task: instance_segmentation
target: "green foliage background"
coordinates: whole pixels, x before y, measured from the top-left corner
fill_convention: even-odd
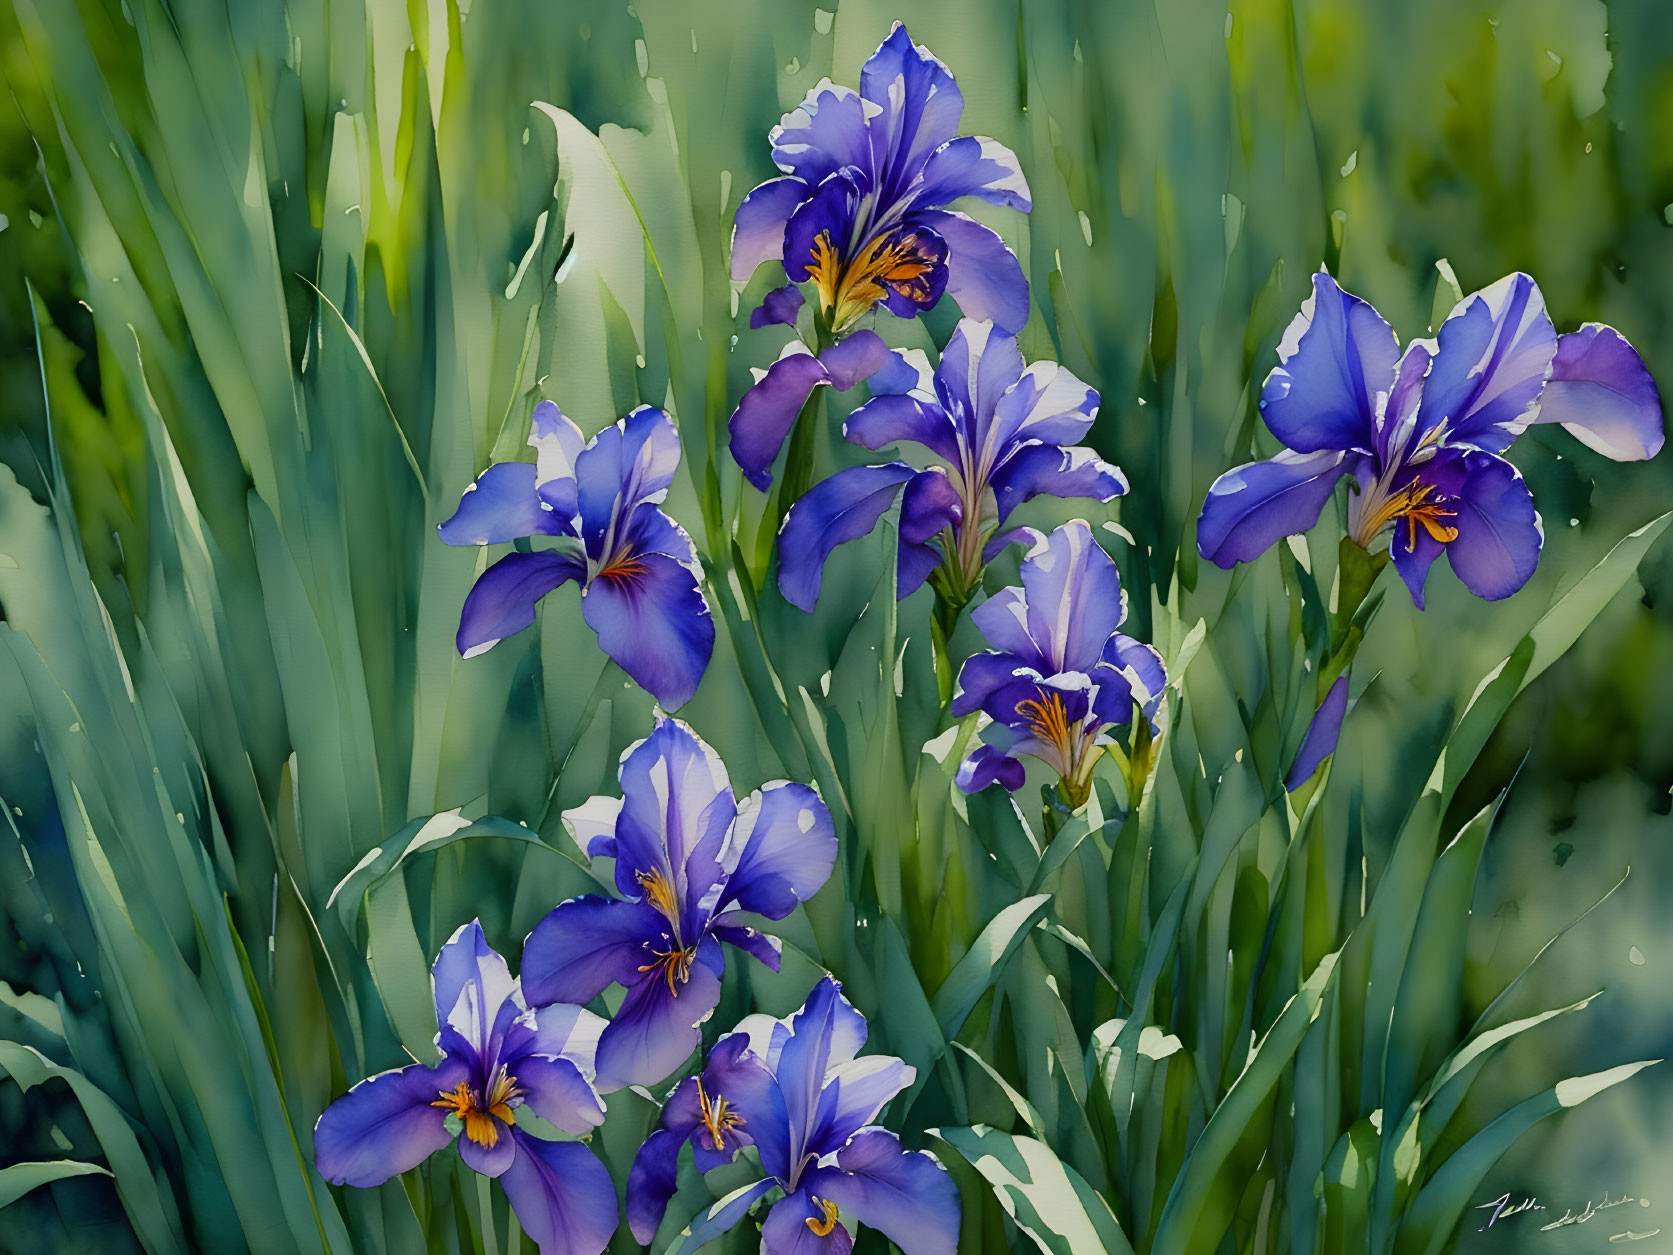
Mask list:
[[[1276,787],[1312,706],[1336,533],[1229,576],[1195,561],[1191,522],[1211,478],[1265,443],[1250,397],[1320,263],[1414,336],[1447,306],[1441,260],[1466,292],[1517,268],[1538,278],[1560,330],[1597,318],[1623,330],[1666,386],[1673,372],[1673,27],[1660,0],[1164,3],[1022,0],[511,4],[506,0],[10,0],[0,8],[0,609],[0,1192],[0,1249],[470,1250],[509,1223],[445,1165],[371,1192],[328,1191],[308,1167],[308,1128],[333,1093],[429,1043],[427,955],[473,913],[509,953],[548,905],[589,885],[557,814],[612,782],[616,754],[648,730],[651,704],[599,655],[572,599],[552,598],[536,631],[462,664],[450,641],[475,557],[435,544],[432,528],[489,458],[515,455],[534,399],[551,395],[590,432],[639,401],[670,405],[686,447],[672,506],[704,550],[723,639],[688,718],[723,754],[740,789],[789,774],[844,800],[842,875],[792,929],[801,955],[777,981],[741,965],[712,1027],[798,1003],[817,961],[837,971],[890,1050],[918,1061],[926,1083],[891,1127],[935,1129],[964,1189],[966,1250],[1027,1241],[1029,1190],[997,1196],[951,1150],[1078,1173],[1089,1227],[1039,1239],[1047,1250],[1097,1249],[1116,1222],[1136,1250],[1522,1250],[1531,1226],[1466,1210],[1506,1191],[1577,1209],[1606,1190],[1646,1200],[1539,1239],[1541,1251],[1586,1251],[1598,1225],[1673,1232],[1673,1074],[1656,1067],[1503,1145],[1559,1081],[1668,1054],[1673,734],[1673,552],[1636,531],[1668,509],[1673,463],[1615,467],[1544,427],[1515,447],[1547,524],[1540,573],[1511,601],[1486,606],[1438,571],[1426,614],[1391,587],[1356,664],[1358,700],[1327,782],[1293,811]],[[811,621],[748,586],[760,510],[716,439],[738,395],[780,342],[746,324],[767,277],[734,296],[724,275],[730,213],[769,168],[764,132],[823,75],[847,82],[898,17],[959,75],[972,131],[1014,147],[1036,195],[1031,217],[980,211],[1022,257],[1036,300],[1024,351],[1060,359],[1104,396],[1092,441],[1134,481],[1106,537],[1134,597],[1130,629],[1187,666],[1149,801],[1122,824],[1114,794],[1042,864],[1018,818],[991,796],[955,808],[939,761],[924,596],[892,612],[885,537],[837,559],[831,591]],[[1440,1069],[1476,1023],[1508,1025],[1603,993],[1593,1004],[1516,1034],[1486,1058],[1414,1168],[1370,1117]],[[654,1107],[623,1093],[601,1139],[619,1180]],[[458,807],[474,826],[395,865],[427,818]],[[1237,1092],[1251,1037],[1271,1031],[1271,1089]],[[901,344],[944,340],[957,314],[946,301],[927,325],[886,329]],[[92,1166],[42,1185],[18,1166],[63,1159]],[[1145,1023],[1182,1039],[1166,1059],[1134,1048]],[[1540,948],[1623,877],[1626,882],[1528,970]],[[1095,1030],[1130,1019],[1122,1069]]]

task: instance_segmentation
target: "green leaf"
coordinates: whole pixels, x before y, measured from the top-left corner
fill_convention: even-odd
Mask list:
[[[1070,1166],[1062,1161],[1043,1143],[1031,1137],[1011,1135],[980,1125],[970,1128],[934,1129],[929,1132],[957,1151],[987,1180],[1008,1215],[1047,1255],[1080,1255],[1100,1251],[1115,1255],[1131,1255],[1133,1250],[1106,1201]]]
[[[932,1001],[936,1019],[948,1040],[956,1036],[983,993],[997,981],[1006,963],[1029,930],[1039,921],[1051,899],[1050,894],[1035,894],[1003,909],[992,919],[933,996]]]
[[[4,1208],[27,1192],[47,1183],[76,1176],[95,1175],[112,1175],[109,1170],[99,1165],[70,1160],[24,1162],[0,1169],[0,1208]]]

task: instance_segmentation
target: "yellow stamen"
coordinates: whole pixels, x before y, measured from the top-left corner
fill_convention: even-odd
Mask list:
[[[673,924],[678,924],[678,910],[671,884],[660,871],[638,872],[636,878],[646,901]]]
[[[911,233],[878,236],[869,241],[846,266],[826,231],[816,236],[805,272],[820,294],[821,308],[831,314],[832,330],[841,331],[894,291],[900,292],[920,303],[928,299],[934,262]]]
[[[735,1111],[729,1109],[728,1099],[718,1094],[711,1100],[705,1090],[700,1076],[697,1081],[701,1118],[710,1137],[713,1151],[719,1152],[724,1149],[725,1135],[734,1128],[746,1124],[745,1119]]]
[[[1037,738],[1062,750],[1066,757],[1070,748],[1068,720],[1063,702],[1060,696],[1054,693],[1044,700],[1026,699],[1016,705],[1016,713],[1026,721],[1030,730]]]
[[[820,1206],[824,1213],[822,1218],[807,1217],[805,1221],[808,1228],[818,1237],[826,1237],[835,1229],[838,1220],[839,1210],[836,1204],[826,1199],[813,1198],[813,1201]]]
[[[521,1092],[503,1064],[489,1085],[486,1102],[479,1104],[477,1095],[466,1082],[461,1082],[451,1091],[439,1091],[439,1099],[431,1102],[431,1106],[444,1109],[461,1118],[467,1138],[478,1145],[493,1149],[499,1140],[501,1123],[507,1126],[515,1124],[515,1115],[510,1103]]]
[[[1415,480],[1391,494],[1360,520],[1355,532],[1355,540],[1362,546],[1367,546],[1384,525],[1406,521],[1408,536],[1407,550],[1415,548],[1417,529],[1420,525],[1433,539],[1446,544],[1457,538],[1458,528],[1441,522],[1440,519],[1456,517],[1457,511],[1446,507],[1450,499],[1441,495],[1433,484]]]
[[[671,995],[677,997],[676,978],[681,985],[687,982],[696,953],[695,948],[683,949],[677,947],[669,950],[652,950],[653,962],[640,966],[636,969],[643,974],[661,969]]]

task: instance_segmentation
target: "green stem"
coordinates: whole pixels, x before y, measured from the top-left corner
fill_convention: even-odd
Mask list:
[[[477,1184],[477,1199],[483,1252],[490,1252],[496,1249],[497,1245],[493,1215],[492,1178],[478,1174],[476,1178]]]

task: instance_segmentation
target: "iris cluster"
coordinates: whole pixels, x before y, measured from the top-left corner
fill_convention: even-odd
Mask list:
[[[676,1193],[684,1153],[705,1173],[747,1154],[760,1175],[692,1220],[684,1251],[739,1225],[760,1203],[763,1250],[846,1255],[864,1225],[912,1255],[953,1255],[959,1237],[960,1199],[943,1165],[875,1122],[917,1076],[900,1058],[863,1052],[868,1024],[827,975],[788,1018],[748,1015],[700,1054],[727,975],[726,946],[777,971],[783,942],[757,925],[783,920],[827,885],[840,853],[834,818],[811,785],[776,780],[740,798],[720,757],[686,724],[659,712],[651,733],[621,756],[618,797],[597,797],[563,814],[572,839],[613,890],[559,902],[531,930],[515,978],[473,921],[442,946],[431,974],[437,1023],[433,1057],[359,1082],[320,1116],[313,1138],[317,1168],[330,1183],[374,1187],[454,1144],[467,1167],[501,1182],[523,1228],[544,1250],[598,1255],[618,1227],[615,1186],[585,1139],[605,1121],[605,1094],[660,1085],[680,1072],[626,1181],[627,1225],[640,1243],[652,1242]],[[813,612],[828,557],[896,510],[897,596],[933,587],[942,650],[964,608],[990,648],[962,657],[945,715],[974,747],[956,770],[959,790],[1021,789],[1034,769],[1068,811],[1088,805],[1100,763],[1153,744],[1165,725],[1168,671],[1157,649],[1120,631],[1128,606],[1117,569],[1088,522],[1074,520],[1044,535],[1014,519],[1037,496],[1107,502],[1128,491],[1125,476],[1086,446],[1100,394],[1054,361],[1026,363],[1016,337],[1030,306],[1021,266],[995,233],[948,206],[967,197],[1027,212],[1032,202],[1014,154],[990,139],[958,135],[964,100],[950,71],[897,26],[862,69],[858,92],[823,80],[769,135],[779,176],[751,190],[737,210],[730,271],[741,282],[770,261],[787,277],[751,316],[752,326],[795,325],[812,295],[813,346],[798,335],[743,395],[730,422],[730,449],[746,481],[767,490],[784,442],[817,387],[870,389],[842,428],[852,445],[899,456],[836,471],[790,503],[778,537],[778,589],[788,604]],[[1529,424],[1558,422],[1610,458],[1648,458],[1662,445],[1659,396],[1636,353],[1616,331],[1596,324],[1557,336],[1533,280],[1517,273],[1462,301],[1435,335],[1403,350],[1377,311],[1322,274],[1282,340],[1259,407],[1282,452],[1224,473],[1211,487],[1196,530],[1201,554],[1227,568],[1313,526],[1341,480],[1351,483],[1346,530],[1362,547],[1382,544],[1421,609],[1429,567],[1444,554],[1467,587],[1488,599],[1512,595],[1533,573],[1543,540],[1537,510],[1506,449]],[[483,570],[463,603],[457,646],[466,659],[533,624],[539,599],[573,581],[600,648],[667,710],[695,697],[716,642],[704,567],[689,536],[663,508],[681,462],[679,434],[667,413],[642,405],[589,439],[550,401],[538,403],[528,440],[536,459],[490,465],[439,531],[449,545],[514,547]],[[888,348],[876,312],[911,319],[947,293],[963,314],[932,371],[925,354]],[[1291,771],[1291,787],[1330,753],[1348,705],[1346,674],[1334,681]],[[991,565],[1010,544],[1027,544],[1018,586],[993,589]],[[613,990],[609,1020],[586,1008]]]

